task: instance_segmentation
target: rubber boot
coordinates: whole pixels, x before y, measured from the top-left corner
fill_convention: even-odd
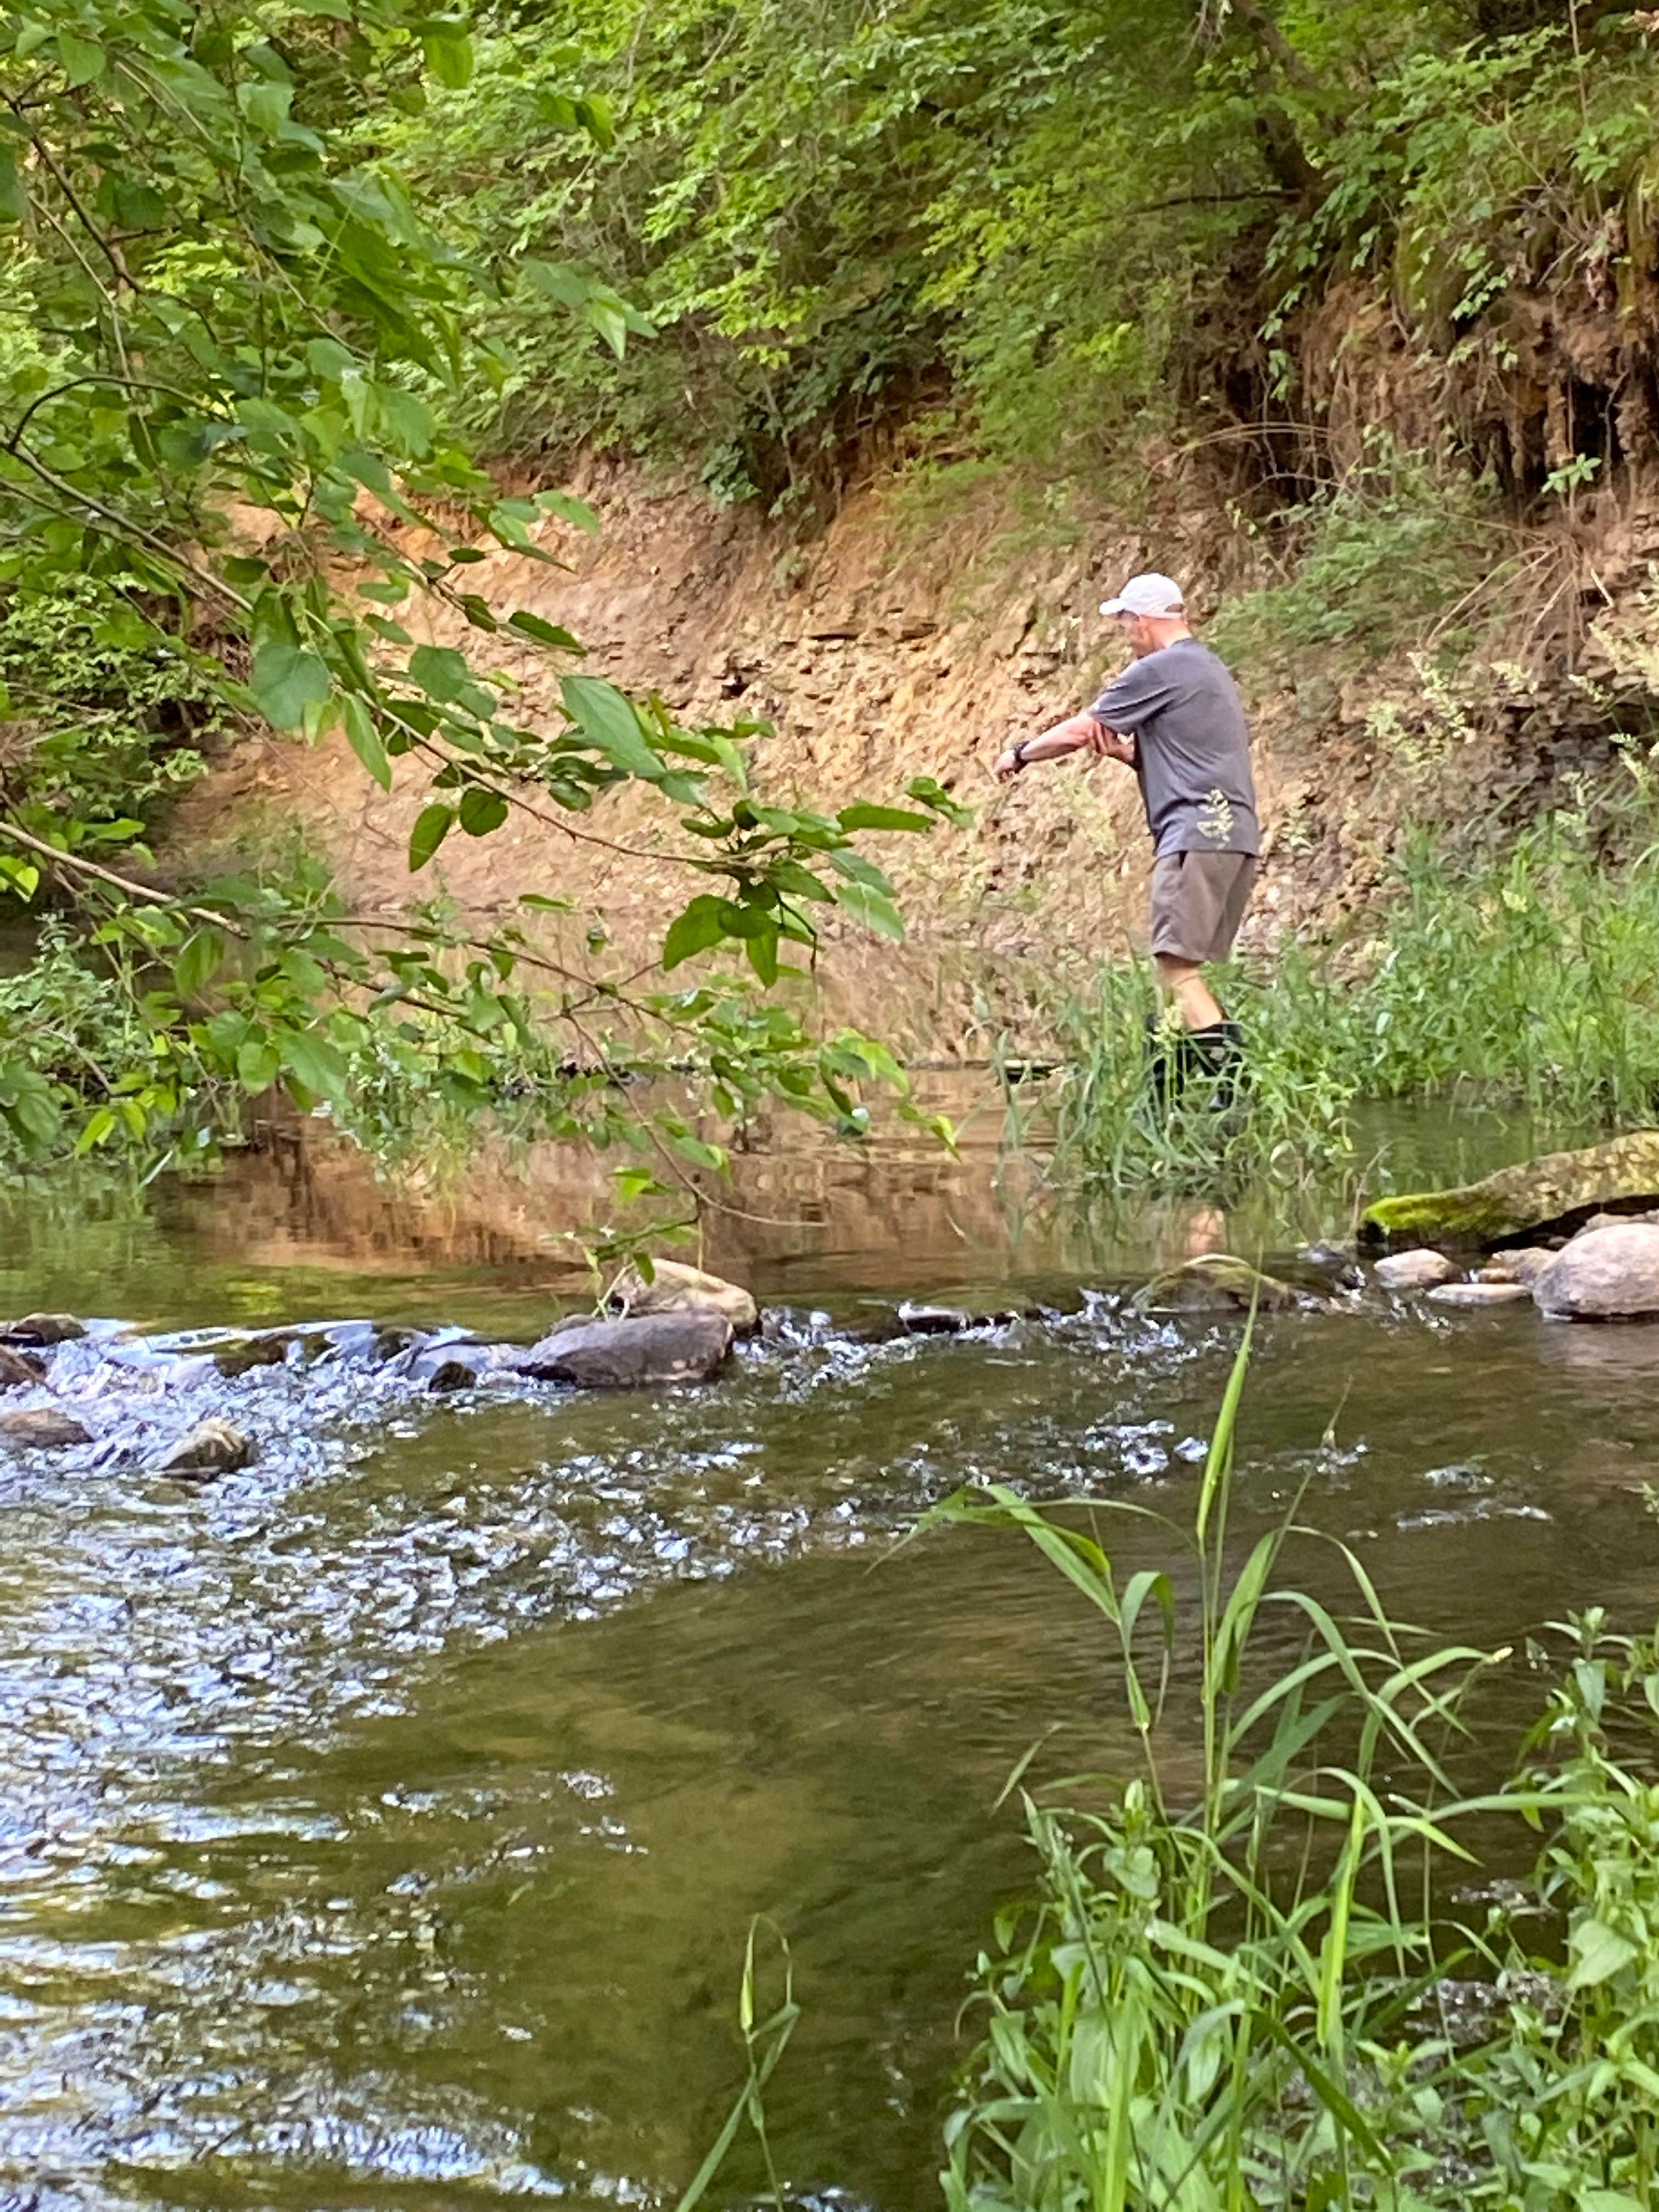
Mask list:
[[[1207,1103],[1217,1113],[1228,1114],[1235,1106],[1243,1071],[1243,1037],[1237,1023],[1226,1018],[1187,1035],[1182,1041],[1189,1057],[1190,1073],[1202,1077],[1208,1087]]]
[[[1176,1104],[1188,1080],[1199,1065],[1194,1056],[1192,1034],[1185,1031],[1172,1032],[1158,1016],[1149,1015],[1146,1021],[1146,1090],[1154,1119],[1160,1125]]]

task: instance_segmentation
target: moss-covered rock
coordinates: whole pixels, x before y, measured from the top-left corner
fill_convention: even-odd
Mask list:
[[[1595,1212],[1638,1209],[1659,1199],[1659,1130],[1638,1131],[1583,1150],[1554,1153],[1504,1170],[1474,1184],[1443,1191],[1406,1194],[1378,1200],[1359,1218],[1359,1240],[1370,1248],[1420,1244],[1484,1246],[1529,1234],[1554,1224],[1571,1229]]]

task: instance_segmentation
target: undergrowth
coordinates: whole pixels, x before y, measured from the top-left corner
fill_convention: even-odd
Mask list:
[[[1502,851],[1460,856],[1425,830],[1406,832],[1395,853],[1397,896],[1371,933],[1314,952],[1285,941],[1266,960],[1243,957],[1216,974],[1216,989],[1244,1034],[1246,1073],[1236,1105],[1223,1113],[1197,1085],[1170,1115],[1152,1111],[1147,1089],[1148,1022],[1157,1018],[1150,979],[1141,969],[1109,965],[1054,1008],[1063,1071],[1040,1105],[1017,1109],[1022,1133],[1054,1137],[1055,1178],[1129,1190],[1151,1186],[1206,1187],[1250,1176],[1295,1183],[1339,1171],[1354,1158],[1353,1109],[1359,1101],[1442,1097],[1523,1110],[1562,1140],[1650,1123],[1659,1111],[1659,791],[1653,753],[1628,750],[1622,784],[1610,797],[1539,816]]]
[[[1510,620],[1519,533],[1499,515],[1492,487],[1471,482],[1467,471],[1437,465],[1427,453],[1397,451],[1379,428],[1366,441],[1368,459],[1328,490],[1274,519],[1291,555],[1284,580],[1229,599],[1210,625],[1210,641],[1230,662],[1261,672],[1302,662],[1310,650],[1338,662],[1380,658],[1437,621],[1451,630],[1443,643],[1466,652],[1501,608]]]

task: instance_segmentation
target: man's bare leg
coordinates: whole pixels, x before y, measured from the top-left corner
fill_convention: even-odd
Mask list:
[[[1174,1000],[1185,1028],[1190,1031],[1206,1030],[1224,1020],[1224,1012],[1206,985],[1200,965],[1164,954],[1155,955],[1154,964],[1160,987]]]

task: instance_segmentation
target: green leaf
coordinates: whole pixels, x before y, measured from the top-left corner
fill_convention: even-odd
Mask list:
[[[780,933],[775,929],[747,939],[745,949],[750,963],[763,987],[769,988],[775,983],[779,971],[779,950]]]
[[[498,792],[478,786],[471,786],[465,792],[460,801],[459,817],[462,830],[467,834],[475,836],[484,836],[496,829],[507,818],[509,809],[508,800]]]
[[[928,831],[934,826],[927,815],[884,805],[857,802],[842,808],[837,817],[841,828],[848,832],[861,830],[879,830]]]
[[[474,58],[471,41],[461,28],[447,27],[427,29],[422,42],[426,64],[432,75],[445,87],[459,89],[469,84],[472,78]]]
[[[360,763],[383,789],[392,789],[392,775],[391,763],[371,713],[362,697],[353,693],[346,696],[343,703],[343,715],[347,738]]]
[[[892,900],[884,893],[864,883],[848,881],[836,887],[836,902],[877,933],[893,941],[902,941],[905,934],[903,921]]]
[[[1569,1990],[1593,1987],[1613,1976],[1638,1955],[1638,1945],[1594,1917],[1582,1921],[1569,1936],[1568,1949],[1575,1954],[1575,1963],[1567,1982]]]
[[[663,1188],[650,1168],[629,1166],[613,1170],[611,1175],[619,1197],[625,1202],[631,1202],[643,1196],[660,1194]]]
[[[82,1129],[74,1146],[75,1154],[78,1157],[104,1143],[116,1128],[117,1115],[112,1108],[106,1106],[94,1112]]]
[[[223,933],[215,927],[204,927],[194,931],[185,941],[173,963],[173,981],[180,996],[186,999],[197,996],[218,972],[226,957],[227,945]]]
[[[538,493],[535,504],[542,512],[551,514],[588,534],[597,534],[600,527],[599,519],[594,509],[586,501],[569,493],[550,489]]]
[[[417,647],[410,656],[408,672],[410,680],[428,696],[442,703],[453,702],[471,680],[471,672],[465,656],[457,649],[425,644]]]
[[[317,654],[277,637],[261,645],[255,653],[250,686],[258,706],[275,728],[289,730],[301,726],[307,708],[319,705],[329,696],[332,681],[327,666]]]
[[[456,818],[455,811],[445,804],[434,802],[423,808],[414,824],[410,844],[409,862],[411,872],[417,872],[427,865],[440,848]]]
[[[280,1064],[305,1090],[319,1097],[337,1099],[343,1092],[347,1079],[346,1065],[340,1053],[329,1041],[313,1032],[294,1032],[281,1038]]]
[[[729,935],[721,915],[725,902],[708,894],[695,898],[672,924],[665,938],[661,963],[665,971],[672,970],[693,956],[722,942]]]
[[[580,653],[585,649],[569,631],[528,611],[520,610],[508,617],[507,627],[536,641],[556,649]]]
[[[248,1094],[256,1095],[270,1088],[277,1079],[282,1063],[276,1046],[268,1038],[251,1037],[243,1042],[238,1052],[236,1063],[238,1081]]]
[[[861,884],[891,897],[892,887],[890,880],[877,865],[860,854],[848,848],[836,848],[825,852],[824,858],[829,866],[853,883]]]
[[[601,94],[587,94],[575,103],[577,118],[582,126],[602,149],[609,150],[614,143],[614,123],[610,102]]]
[[[655,782],[665,773],[665,764],[645,740],[637,714],[630,702],[614,686],[598,678],[569,675],[562,681],[561,695],[566,710],[589,743],[626,774]]]
[[[620,360],[625,354],[628,329],[627,319],[622,310],[603,297],[593,296],[587,301],[586,311],[591,323]]]
[[[959,830],[970,826],[974,819],[974,810],[956,801],[935,778],[924,775],[912,778],[907,786],[908,795],[941,816]]]
[[[104,47],[95,40],[85,38],[68,30],[59,30],[57,40],[58,54],[69,86],[72,88],[91,82],[103,73],[106,59]]]
[[[550,263],[533,258],[526,258],[518,264],[522,273],[536,289],[561,305],[574,309],[585,305],[591,287],[588,281],[569,264]]]

